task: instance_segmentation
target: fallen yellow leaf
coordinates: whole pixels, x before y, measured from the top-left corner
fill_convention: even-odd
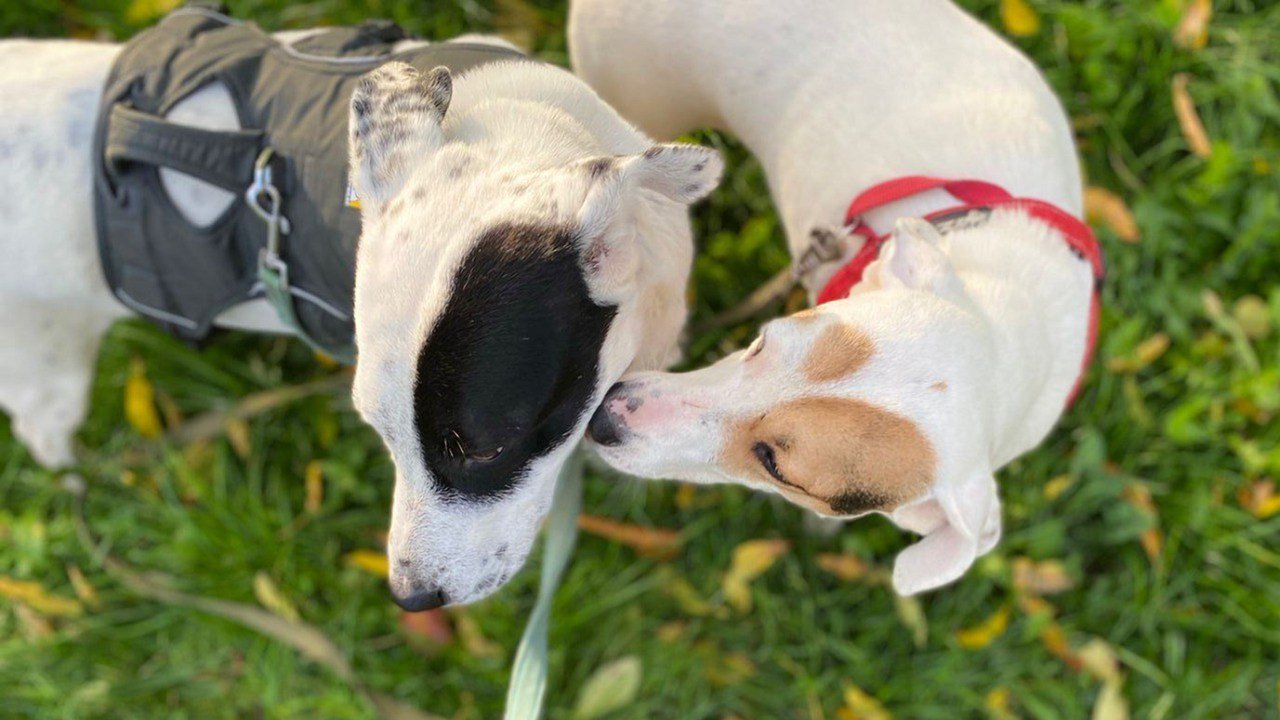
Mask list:
[[[73,588],[77,596],[84,605],[93,608],[100,608],[101,602],[95,588],[91,585],[87,579],[76,565],[67,565],[66,569]]]
[[[1065,663],[1074,670],[1079,670],[1082,664],[1071,647],[1062,626],[1055,622],[1050,622],[1044,626],[1040,633],[1040,639],[1046,649]]]
[[[1128,720],[1129,714],[1127,702],[1122,691],[1122,682],[1117,680],[1105,682],[1092,710],[1091,720]]]
[[[1093,224],[1101,224],[1113,233],[1121,240],[1128,243],[1137,243],[1141,238],[1141,232],[1132,213],[1123,199],[1108,189],[1097,186],[1090,186],[1084,190],[1084,204],[1086,219]]]
[[[1070,475],[1065,474],[1053,478],[1045,484],[1043,491],[1046,498],[1051,501],[1057,500],[1074,482],[1074,478]]]
[[[317,460],[311,460],[307,465],[304,472],[305,486],[305,496],[304,509],[309,513],[314,514],[320,511],[323,504],[324,492],[324,485],[323,464]]]
[[[1135,373],[1141,371],[1161,357],[1167,351],[1171,344],[1169,336],[1163,332],[1158,332],[1138,345],[1129,355],[1119,357],[1109,358],[1107,365],[1109,370],[1116,373]]]
[[[1026,0],[1001,0],[1001,16],[1004,27],[1009,34],[1019,37],[1028,37],[1036,34],[1040,28],[1040,19],[1038,15]]]
[[[1173,35],[1175,45],[1182,48],[1196,50],[1204,48],[1207,44],[1209,24],[1212,14],[1212,0],[1190,0],[1183,9],[1183,13]]]
[[[988,692],[984,700],[984,707],[989,718],[993,720],[1015,720],[1016,716],[1011,709],[1011,694],[1008,688],[998,687]]]
[[[892,720],[892,715],[877,699],[856,686],[847,683],[844,688],[844,705],[838,710],[838,717],[842,720]]]
[[[363,549],[348,552],[344,557],[344,562],[349,566],[383,578],[389,577],[389,563],[385,552]]]
[[[752,607],[749,583],[769,569],[776,561],[790,549],[790,542],[778,539],[767,540],[751,540],[742,543],[735,548],[730,568],[723,577],[723,589],[727,602],[741,613],[748,612]]]
[[[867,574],[869,567],[866,562],[856,555],[849,554],[821,553],[816,556],[817,565],[824,570],[847,582],[861,579]]]
[[[1264,339],[1271,333],[1272,327],[1270,312],[1266,301],[1258,295],[1249,294],[1244,296],[1237,300],[1232,309],[1232,315],[1248,339],[1255,340]]]
[[[174,9],[180,4],[182,0],[132,0],[125,10],[124,17],[130,24],[143,24],[154,20]]]
[[[227,419],[224,427],[228,440],[237,456],[242,460],[247,460],[252,454],[251,432],[248,423],[238,418]]]
[[[14,601],[24,604],[42,615],[61,617],[74,617],[83,614],[83,607],[78,601],[50,594],[39,582],[17,580],[0,575],[0,595]]]
[[[915,646],[922,649],[927,643],[928,630],[927,620],[920,602],[916,596],[905,596],[893,593],[896,613],[903,624],[910,631]]]
[[[998,610],[977,626],[960,630],[955,633],[955,639],[960,646],[967,649],[980,649],[989,645],[997,638],[1004,633],[1007,628],[1010,617],[1009,607],[1005,606]]]
[[[1150,492],[1145,486],[1137,483],[1131,483],[1122,490],[1122,498],[1152,519],[1153,525],[1144,530],[1140,536],[1140,542],[1145,552],[1152,562],[1156,562],[1162,553],[1163,543],[1163,535],[1158,526],[1159,518],[1158,510],[1152,499]]]
[[[703,664],[704,675],[710,684],[717,687],[730,687],[756,675],[757,669],[753,661],[743,653],[730,653],[726,655],[714,655],[706,660]]]
[[[150,439],[158,438],[164,431],[156,408],[154,389],[146,374],[146,367],[141,359],[135,358],[131,361],[129,374],[125,385],[124,412],[126,420],[141,436]]]
[[[1076,655],[1080,661],[1083,669],[1096,678],[1105,682],[1115,682],[1121,679],[1120,665],[1118,657],[1114,650],[1106,641],[1095,637],[1088,641],[1076,651]]]
[[[1237,495],[1238,501],[1243,508],[1259,519],[1267,519],[1280,512],[1280,496],[1275,493],[1275,482],[1268,479],[1257,481],[1248,486],[1241,488]]]
[[[699,617],[711,616],[722,617],[727,615],[727,609],[722,606],[714,605],[702,597],[696,588],[685,578],[667,566],[663,566],[658,574],[664,591],[680,606],[682,612],[688,615]]]
[[[658,627],[655,634],[659,641],[668,644],[674,643],[682,638],[688,626],[688,622],[676,620],[664,623]]]
[[[694,505],[696,493],[694,484],[681,483],[678,488],[675,495],[675,504],[678,509],[683,510],[690,510]]]
[[[254,575],[253,588],[255,596],[262,606],[276,615],[291,621],[296,621],[300,619],[299,615],[296,609],[266,572],[259,571]]]
[[[1173,105],[1181,132],[1192,153],[1202,158],[1208,158],[1212,153],[1211,142],[1187,88],[1191,77],[1186,73],[1178,73],[1173,77],[1172,86]]]
[[[630,547],[639,555],[661,560],[667,560],[676,556],[681,542],[680,532],[674,530],[623,523],[606,518],[584,514],[579,516],[578,525],[583,531]]]

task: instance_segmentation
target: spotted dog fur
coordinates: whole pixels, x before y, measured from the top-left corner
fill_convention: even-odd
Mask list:
[[[396,466],[389,545],[392,594],[411,609],[478,599],[492,592],[522,566],[549,505],[555,479],[603,392],[628,369],[656,369],[673,361],[686,312],[684,290],[693,257],[687,206],[715,187],[722,163],[711,149],[657,144],[625,122],[583,83],[563,70],[528,61],[491,64],[454,78],[442,68],[422,75],[404,64],[390,64],[366,77],[353,97],[350,130],[351,179],[360,198],[363,230],[357,254],[355,312],[359,361],[354,382],[354,403],[385,440]],[[83,420],[98,344],[111,322],[129,315],[102,281],[94,234],[89,153],[99,98],[118,45],[56,41],[2,41],[0,53],[0,250],[0,405],[12,418],[14,433],[44,466],[63,467],[74,463],[73,434]],[[159,180],[178,211],[196,226],[216,220],[237,195],[164,168]],[[169,120],[219,131],[240,127],[227,88],[215,83],[193,92],[168,113]],[[218,318],[219,327],[287,333],[268,304],[259,300],[236,306]],[[276,35],[287,42],[310,34],[300,31]]]

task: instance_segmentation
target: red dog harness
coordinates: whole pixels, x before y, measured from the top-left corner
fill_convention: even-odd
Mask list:
[[[1101,248],[1093,232],[1085,223],[1052,204],[1037,199],[1016,198],[999,186],[978,180],[948,180],[922,176],[907,176],[876,185],[856,197],[846,212],[846,227],[866,240],[862,248],[831,277],[818,295],[818,304],[845,298],[861,280],[865,270],[879,255],[882,247],[892,234],[877,234],[862,218],[869,211],[935,189],[943,189],[962,204],[929,214],[924,218],[937,225],[968,217],[975,212],[989,215],[992,210],[1000,208],[1018,209],[1058,230],[1074,254],[1090,264],[1095,280],[1090,306],[1085,352],[1080,377],[1068,397],[1067,405],[1073,402],[1094,353],[1100,312],[1099,290],[1105,271]]]

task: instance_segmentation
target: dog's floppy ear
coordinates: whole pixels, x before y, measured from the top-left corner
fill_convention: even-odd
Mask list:
[[[627,217],[628,202],[640,190],[651,191],[677,203],[690,204],[704,197],[716,187],[723,171],[723,162],[717,150],[696,145],[680,144],[659,144],[638,155],[593,158],[583,163],[580,171],[586,175],[588,185],[585,197],[577,215],[577,231],[581,242],[584,265],[593,284],[599,287],[616,288],[623,286],[633,270],[637,255],[632,241],[637,229],[625,227],[620,220]]]
[[[891,517],[902,526],[922,532],[925,537],[901,552],[896,559],[892,578],[895,590],[902,595],[911,595],[936,588],[958,579],[976,560],[994,547],[1001,534],[1000,506],[994,476],[988,471],[973,473],[962,482],[948,487],[936,487],[929,496],[895,511]]]
[[[928,221],[918,218],[902,218],[897,222],[892,237],[885,245],[874,267],[875,280],[880,287],[901,287],[930,291],[943,295],[959,292],[959,280],[949,259],[940,247],[943,240],[936,228]]]
[[[349,159],[352,186],[363,210],[377,209],[399,191],[416,161],[442,145],[445,140],[440,126],[452,96],[452,78],[447,68],[438,67],[424,74],[404,62],[388,62],[363,76],[352,94],[349,117]]]

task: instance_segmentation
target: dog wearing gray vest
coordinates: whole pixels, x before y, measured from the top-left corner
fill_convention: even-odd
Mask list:
[[[366,75],[352,95],[349,126],[350,178],[363,227],[356,255],[354,309],[358,359],[353,388],[354,405],[384,440],[394,459],[396,477],[388,547],[392,595],[407,610],[474,601],[491,593],[522,565],[551,502],[555,481],[605,391],[628,369],[657,369],[673,361],[686,313],[684,292],[693,254],[687,207],[714,189],[723,165],[715,152],[692,145],[658,145],[627,123],[567,71],[534,62],[503,60],[453,76],[441,67],[427,73],[393,61]],[[56,468],[74,463],[73,435],[83,419],[100,339],[112,323],[132,313],[102,278],[93,213],[93,135],[106,78],[122,46],[87,42],[8,40],[0,43],[0,144],[0,247],[6,260],[0,267],[0,406],[11,416],[13,430],[39,464]],[[240,197],[169,168],[157,170],[168,200],[196,227],[213,222]],[[216,82],[192,93],[166,113],[166,120],[208,129],[233,130],[240,126],[230,96]],[[265,301],[252,298],[217,315],[216,326],[272,334],[290,331]],[[276,35],[286,43],[308,36],[300,32]]]
[[[611,390],[588,429],[605,461],[630,474],[700,483],[733,483],[774,493],[822,515],[846,520],[877,512],[922,538],[896,558],[892,583],[906,595],[955,581],[1000,539],[1001,517],[995,472],[1045,438],[1078,386],[1097,326],[1096,284],[1103,269],[1095,238],[1081,220],[1082,184],[1068,117],[1042,76],[1024,56],[948,0],[819,0],[740,4],[721,0],[573,0],[569,39],[575,70],[628,118],[660,138],[711,125],[734,133],[760,158],[802,279],[819,303],[814,309],[767,323],[753,344],[707,368],[683,374],[636,373]]]

